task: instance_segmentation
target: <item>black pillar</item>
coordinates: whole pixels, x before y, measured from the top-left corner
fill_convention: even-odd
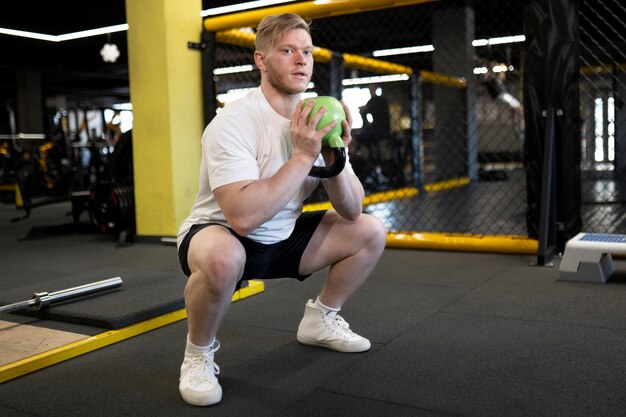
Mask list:
[[[410,100],[411,136],[410,138],[412,151],[412,177],[413,185],[419,190],[420,194],[423,193],[422,164],[422,154],[421,150],[422,146],[422,96],[421,92],[422,84],[421,76],[418,72],[411,75],[410,80]]]
[[[17,71],[17,133],[36,134],[40,134],[44,133],[43,112],[43,103],[41,83],[41,75],[39,70],[29,69]]]
[[[472,44],[475,33],[474,8],[462,1],[453,1],[433,13],[433,44],[436,51],[433,55],[433,70],[437,73],[466,79],[467,85],[465,90],[455,87],[438,85],[434,86],[435,121],[434,139],[436,164],[439,180],[443,180],[467,176],[472,180],[478,179],[476,119],[475,114],[476,91],[473,71],[475,50]]]
[[[336,52],[332,52],[332,58],[330,62],[329,85],[329,95],[334,97],[340,100],[342,97],[342,85],[344,70],[344,63],[343,54]]]
[[[538,238],[542,214],[541,208],[542,180],[547,174],[543,168],[547,123],[546,114],[553,110],[556,116],[553,126],[555,176],[554,180],[556,212],[556,252],[561,254],[567,241],[578,233],[582,227],[581,209],[580,140],[579,90],[580,48],[579,43],[578,0],[533,0],[526,6],[524,20],[526,43],[526,58],[524,72],[524,93],[525,135],[524,156],[526,165],[528,206],[527,225],[529,237]]]

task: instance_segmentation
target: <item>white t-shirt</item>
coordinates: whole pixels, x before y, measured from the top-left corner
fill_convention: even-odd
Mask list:
[[[290,131],[290,120],[279,115],[270,105],[259,87],[243,98],[232,102],[222,108],[205,130],[202,139],[202,154],[200,168],[198,193],[189,217],[183,221],[178,233],[177,239],[179,246],[192,225],[213,222],[226,225],[228,224],[211,190],[236,181],[265,179],[273,176],[290,158],[293,150]],[[271,219],[257,228],[247,237],[263,244],[272,244],[286,239],[292,233],[296,220],[302,212],[303,200],[319,185],[319,178],[307,177],[302,186],[299,194],[294,196],[283,209]],[[323,165],[321,154],[315,165]],[[347,160],[345,169],[353,170]]]

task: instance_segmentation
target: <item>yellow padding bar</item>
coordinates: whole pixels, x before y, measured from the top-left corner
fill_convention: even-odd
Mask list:
[[[428,192],[434,192],[452,188],[455,188],[467,185],[470,183],[469,177],[460,177],[462,178],[457,178],[438,182],[424,185],[424,190]]]
[[[0,383],[4,382],[64,361],[147,332],[187,318],[185,308],[117,330],[112,330],[65,345],[0,367]],[[240,300],[265,291],[263,281],[250,280],[247,287],[242,288],[233,295],[233,301]]]
[[[420,73],[423,82],[432,84],[449,86],[451,87],[464,88],[468,85],[464,78],[445,75],[428,71],[422,70]]]
[[[389,201],[396,199],[411,197],[418,195],[419,191],[413,187],[407,187],[383,192],[373,193],[366,196],[363,201],[363,206]],[[470,183],[469,177],[463,177],[424,185],[424,190],[427,192],[433,192],[464,186]],[[303,207],[303,211],[328,210],[333,208],[330,202],[326,201],[327,202],[312,203],[308,204]]]
[[[375,193],[365,196],[363,202],[363,206],[367,205],[402,198],[412,197],[418,194],[418,190],[416,188],[408,187],[390,191]],[[303,211],[329,210],[333,208],[330,202],[326,201],[327,202],[313,203],[308,204],[303,207]]]
[[[388,0],[384,1],[376,0],[342,0],[340,1],[311,1],[266,8],[219,16],[206,18],[203,23],[206,30],[215,32],[227,29],[243,27],[256,27],[261,20],[266,16],[290,12],[298,14],[306,19],[315,19],[348,14],[352,14],[376,10],[426,3],[439,0]]]
[[[465,234],[433,233],[407,232],[389,232],[387,236],[387,248],[417,249],[478,252],[523,254],[536,254],[538,250],[538,241],[524,236],[497,236],[487,235]]]
[[[345,53],[343,55],[345,68],[349,68],[363,70],[381,74],[403,74],[412,75],[414,71],[409,67],[381,60]]]
[[[215,34],[217,42],[240,46],[242,47],[253,48],[255,47],[255,39],[256,37],[254,33],[245,32],[237,29],[229,29],[231,30],[220,31]]]

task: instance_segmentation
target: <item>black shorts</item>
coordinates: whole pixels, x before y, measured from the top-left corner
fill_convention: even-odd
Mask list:
[[[285,240],[274,244],[263,244],[239,235],[229,227],[223,226],[240,241],[246,251],[246,261],[243,274],[238,283],[237,288],[241,285],[241,280],[283,278],[296,278],[302,281],[311,275],[302,275],[298,273],[300,263],[303,253],[326,211],[303,212],[297,220],[292,234]],[[182,269],[187,277],[191,274],[187,259],[189,245],[192,238],[197,232],[210,225],[215,225],[215,223],[193,225],[183,240],[178,250],[179,261]]]

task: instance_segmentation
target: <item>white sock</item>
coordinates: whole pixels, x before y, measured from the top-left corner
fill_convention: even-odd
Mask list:
[[[187,344],[186,348],[191,352],[195,352],[199,353],[202,352],[206,352],[210,350],[212,348],[215,341],[215,337],[207,346],[200,346],[194,345],[190,340],[188,335],[187,338]]]
[[[340,311],[340,308],[332,308],[325,305],[320,301],[319,296],[318,296],[315,302],[316,306],[323,311],[325,315],[327,315],[331,312],[335,312],[336,313]]]

